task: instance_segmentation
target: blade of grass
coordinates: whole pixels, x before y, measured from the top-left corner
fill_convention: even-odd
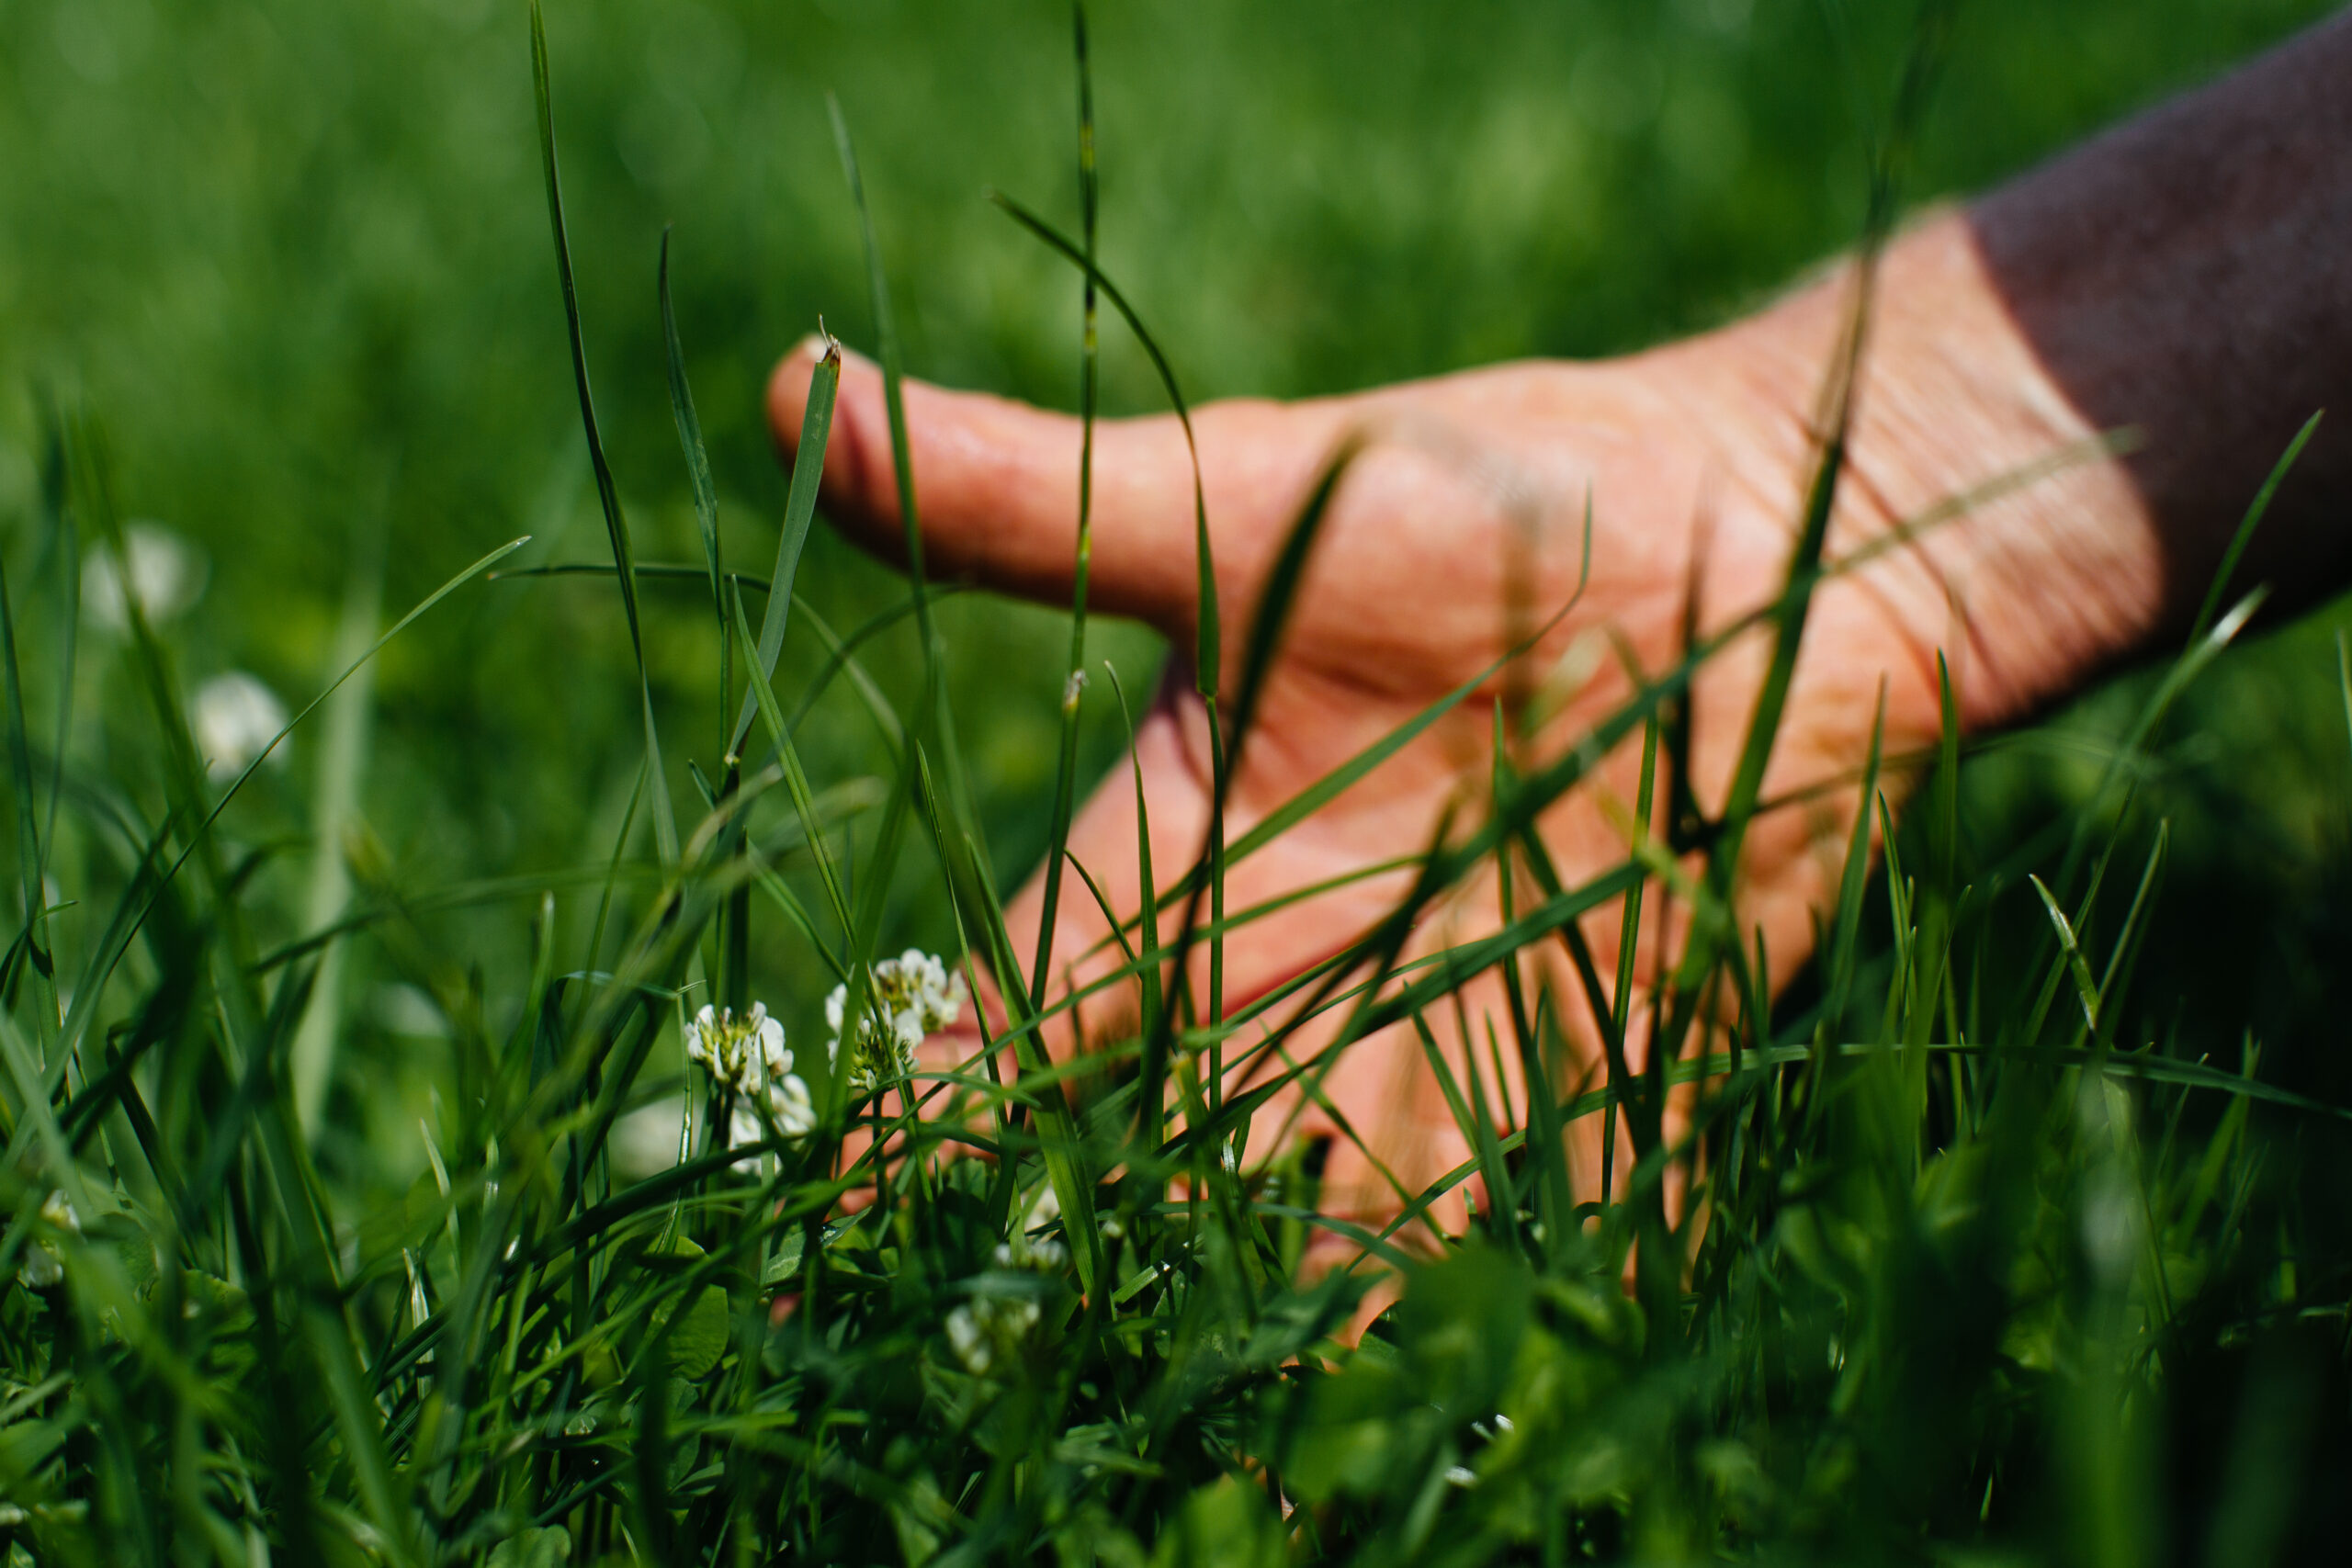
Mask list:
[[[2064,955],[2067,971],[2074,980],[2086,1028],[2095,1034],[2098,1027],[2099,992],[2075,939],[2075,931],[2046,885],[2037,875],[2028,877],[2043,905]]]
[[[52,1078],[62,1078],[65,1063],[89,1024],[107,981],[130,938],[192,855],[209,840],[209,830],[238,792],[291,732],[385,647],[456,589],[528,541],[526,535],[496,548],[448,580],[401,618],[294,716],[258,751],[198,822],[177,859],[145,888],[143,897],[115,942],[94,956],[94,964],[103,957],[103,966],[94,968],[75,993],[62,1032],[62,1051],[51,1068]]]
[[[2203,639],[2220,610],[2236,566],[2270,506],[2278,490],[2316,431],[2324,414],[2323,411],[2314,412],[2299,430],[2266,478],[2227,546],[2184,645],[2193,649]]]
[[[2335,635],[2335,644],[2338,657],[2338,685],[2346,717],[2347,741],[2352,741],[2352,642],[2347,642],[2346,633],[2340,628]]]
[[[314,799],[314,840],[306,924],[315,931],[337,920],[349,903],[351,891],[344,840],[357,808],[373,710],[373,679],[365,668],[329,704],[318,761]],[[307,1137],[319,1128],[343,1017],[343,951],[332,947],[321,963],[311,1004],[294,1040],[289,1070],[299,1121]],[[354,528],[354,549],[329,668],[337,670],[356,660],[368,646],[380,615],[386,520],[380,508],[363,517]]]
[[[841,349],[828,337],[826,351],[811,372],[808,395],[788,489],[787,501],[756,653],[762,674],[772,681],[795,598],[791,591],[813,516],[842,368]],[[729,754],[739,752],[752,721],[755,698],[747,690],[729,743]],[[911,604],[920,607],[923,590],[917,588]]]
[[[79,531],[66,480],[66,453],[62,421],[53,403],[43,399],[43,450],[40,491],[43,510],[51,521],[57,558],[58,685],[57,711],[47,815],[41,839],[45,854],[54,852],[58,809],[63,792],[65,761],[71,738],[82,589]]]
[[[1196,633],[1192,652],[1195,690],[1214,703],[1220,687],[1221,626],[1203,477],[1190,409],[1165,354],[1125,297],[1096,265],[1091,243],[1077,244],[1019,201],[1001,191],[989,190],[988,198],[1023,227],[1077,266],[1119,313],[1154,367],[1184,434],[1193,471],[1195,508],[1196,585]]]
[[[1158,1146],[1165,1132],[1168,1034],[1151,1022],[1163,1015],[1158,903],[1151,851],[1148,808],[1131,709],[1115,668],[1106,660],[1104,666],[1116,695],[1128,740],[1127,754],[1135,794],[1140,907],[1136,915],[1140,1018],[1146,1023],[1146,1042],[1137,1096],[1137,1138],[1147,1147]],[[2352,714],[2352,694],[2347,694],[2347,714]]]
[[[719,716],[724,727],[731,688],[732,641],[728,632],[722,543],[718,521],[717,493],[685,368],[670,283],[671,230],[663,227],[657,273],[657,290],[663,333],[671,405],[689,481],[707,570],[707,581],[719,642]],[[731,754],[734,749],[722,733],[722,755]]]
[[[1094,1185],[1078,1122],[1061,1083],[1043,1080],[1052,1067],[1034,1030],[1014,1040],[1014,1050],[1021,1070],[1014,1088],[1034,1098],[1040,1146],[1051,1186],[1060,1207],[1083,1291],[1091,1296],[1103,1276],[1101,1232],[1095,1217]],[[1001,905],[977,844],[967,840],[960,855],[944,859],[951,879],[960,884],[956,900],[975,946],[987,954],[992,971],[1001,977],[999,984],[1015,1022],[1025,1021],[1030,1004],[1022,988]],[[926,768],[918,776],[934,818],[944,829],[946,821]]]
[[[6,740],[11,788],[17,822],[17,843],[28,953],[36,969],[51,985],[50,1003],[39,1011],[39,1036],[44,1046],[59,1022],[54,993],[53,963],[40,943],[48,902],[41,888],[45,854],[40,833],[40,807],[34,789],[13,608],[4,563],[0,563],[0,656],[5,656]]]
[[[552,113],[548,51],[540,0],[531,0],[529,14],[537,120],[543,174],[576,389],[586,442],[614,558],[637,668],[657,847],[665,864],[677,857],[677,832],[650,699],[650,677],[646,664],[629,531],[602,442],[592,390],[562,203]]]
[[[1091,495],[1099,364],[1095,266],[1098,211],[1092,89],[1083,0],[1073,0],[1071,8],[1078,88],[1079,134],[1079,179],[1085,266],[1082,282],[1082,333],[1080,360],[1080,446],[1069,666],[1062,694],[1057,777],[1048,832],[1040,919],[1031,988],[1033,998],[1046,997],[1060,894],[1062,863],[1075,803],[1081,699],[1085,681],[1087,608],[1092,540]]]
[[[833,913],[845,938],[856,930],[843,889],[826,843],[823,825],[817,814],[813,794],[748,626],[739,592],[732,603],[734,627],[745,652],[749,692],[770,728],[782,758],[787,787]]]

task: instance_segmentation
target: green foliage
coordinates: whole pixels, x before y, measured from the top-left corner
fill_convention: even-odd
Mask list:
[[[1272,1016],[1206,1028],[1164,953],[1214,955],[1269,911],[1227,911],[1222,874],[1388,753],[1385,741],[1162,889],[1133,933],[1148,1004],[1097,1077],[1045,1061],[996,882],[1062,831],[1105,710],[1057,695],[1091,634],[1082,621],[1034,638],[1043,723],[1030,772],[966,758],[955,727],[1013,660],[964,656],[993,615],[854,564],[810,526],[814,465],[786,495],[753,453],[757,414],[692,388],[747,382],[767,351],[727,308],[754,295],[686,244],[652,288],[651,194],[755,223],[761,178],[792,192],[793,291],[837,286],[870,261],[872,318],[885,323],[902,195],[854,242],[857,212],[804,194],[808,151],[709,134],[806,67],[745,73],[707,29],[781,51],[786,24],[700,11],[658,35],[650,86],[614,44],[647,24],[617,6],[553,17],[542,164],[528,165],[530,55],[520,31],[453,2],[377,17],[203,7],[0,13],[86,76],[162,72],[155,35],[332,65],[382,186],[339,193],[354,227],[395,235],[412,138],[453,137],[484,161],[467,260],[511,248],[531,264],[525,346],[433,358],[503,312],[504,261],[424,280],[347,276],[356,302],[232,321],[281,370],[314,340],[358,355],[342,396],[284,423],[324,478],[260,479],[243,449],[191,457],[187,416],[160,414],[93,356],[95,399],[138,433],[120,466],[76,399],[38,401],[1,615],[14,931],[0,966],[0,1534],[41,1562],[2290,1561],[2339,1539],[2352,1234],[2327,1198],[2352,1172],[2351,1097],[2335,1091],[2294,1028],[2311,998],[2278,999],[2280,1047],[2257,1046],[2243,1006],[2188,1008],[2167,979],[2160,910],[2274,851],[2215,852],[2227,813],[2170,809],[2243,756],[2189,679],[2212,677],[2240,613],[2211,616],[2165,674],[2107,693],[2047,750],[2090,751],[2086,778],[2014,745],[1964,765],[1950,734],[1884,873],[1865,880],[1876,756],[1815,978],[1774,1008],[1758,995],[1730,907],[1746,791],[1667,842],[1565,886],[1526,829],[1582,775],[1500,769],[1483,813],[1425,858],[1411,904],[1294,996],[1338,1037],[1277,1078],[1322,1073],[1372,1027],[1421,1023],[1475,1158],[1414,1201],[1465,1189],[1474,1217],[1432,1257],[1317,1214],[1313,1163],[1235,1138],[1260,1097],[1203,1098]],[[1080,241],[989,231],[1018,319],[997,325],[1014,384],[1046,384],[1047,301],[1099,290],[1139,336],[1167,298],[1143,361],[1102,356],[1106,402],[1182,394],[1159,342],[1283,390],[1514,347],[1608,347],[1728,298],[1805,253],[1843,199],[1756,172],[1702,177],[1724,123],[1690,106],[1758,60],[1807,61],[1797,21],[1771,6],[1634,6],[1570,47],[1532,6],[1452,30],[1408,67],[1385,45],[1424,36],[1403,7],[1346,17],[1354,71],[1413,86],[1417,130],[1480,146],[1594,52],[1616,83],[1577,108],[1582,174],[1468,158],[1464,214],[1339,190],[1309,245],[1226,231],[1250,201],[1193,202],[1228,172],[1165,148],[1109,164],[1176,207],[1220,259],[1183,289],[1115,243],[1097,254],[1090,117]],[[404,837],[463,820],[436,856],[358,830],[324,857],[347,865],[356,896],[305,913],[301,794],[259,755],[220,778],[189,730],[185,671],[220,646],[124,596],[123,627],[83,640],[84,551],[136,581],[119,496],[246,497],[244,518],[191,524],[221,550],[232,609],[300,573],[280,524],[353,478],[448,501],[478,484],[462,525],[401,515],[377,805]],[[1606,1081],[1568,1084],[1558,998],[1497,1021],[1505,1048],[1554,1092],[1499,1109],[1425,1028],[1465,980],[1623,896],[1659,898],[1658,850],[1714,849],[1698,932],[1639,1078],[1626,1068],[1629,975],[1577,966],[1613,1034]],[[1629,239],[1599,300],[1526,289],[1357,347],[1382,233],[1437,246],[1448,217],[1490,224],[1500,243],[1433,267],[1603,264],[1493,215],[1498,180],[1597,179],[1631,213],[1634,175],[1725,208],[1705,284],[1640,274],[1641,246],[1700,247],[1671,228]],[[910,929],[1007,979],[1019,1078],[976,1062],[855,1086],[806,1005],[842,986],[846,1038]],[[815,52],[863,26],[906,73],[856,87],[929,97],[932,113],[971,103],[970,62],[1066,58],[1041,41],[1068,17],[804,17]],[[809,1123],[698,1066],[677,1069],[703,1000],[796,997],[789,1032]],[[1410,916],[1463,876],[1534,889],[1497,938],[1396,968]],[[604,112],[636,195],[600,148],[584,205],[625,209],[597,244],[556,182],[568,84]],[[581,583],[473,581],[483,517],[537,512]],[[1600,731],[1670,779],[1689,673],[1721,645],[1645,686]],[[1308,89],[1233,96],[1261,143],[1314,163],[1340,107]],[[1622,1118],[1636,1156],[1600,1201],[1570,1188],[1556,1130]],[[635,293],[562,264],[577,414],[534,204],[543,189],[560,248],[604,265],[644,237]],[[1216,305],[1299,266],[1297,336],[1242,345]],[[916,116],[876,116],[867,164],[896,179],[961,178],[964,149],[924,164]],[[1256,683],[1296,582],[1269,595],[1241,668],[1204,678],[1246,744]],[[319,1016],[342,1046],[338,1096],[315,1125],[297,1103],[294,1041]],[[1166,113],[1208,68],[1110,75],[1103,116]],[[2309,660],[2337,833],[2346,758],[2332,656]],[[774,578],[728,566],[748,493],[785,517]],[[368,73],[468,39],[423,114]],[[447,792],[481,786],[514,821],[518,876]],[[326,955],[369,953],[398,1007],[338,993]],[[1962,28],[1954,48],[2030,59],[2036,22]],[[1298,1277],[1316,1226],[1366,1247],[1372,1263]],[[587,560],[571,473],[594,471],[611,564]],[[1784,649],[1804,629],[1813,560],[1762,618]],[[1385,1259],[1405,1292],[1357,1346],[1348,1331]],[[2052,135],[2112,103],[2095,82],[2034,111]],[[588,364],[611,334],[610,462],[590,411]],[[1296,48],[1328,16],[1261,7],[1247,27]],[[1156,12],[1097,19],[1096,58],[1132,49]],[[625,505],[617,475],[658,473],[677,502]],[[989,333],[943,326],[951,367],[989,358]],[[256,389],[255,430],[304,391],[280,376]],[[2022,152],[1921,154],[1937,178]],[[406,479],[356,434],[409,435]],[[2290,910],[2311,951],[2332,951],[2324,908]],[[584,420],[585,444],[551,459],[557,413]],[[1792,147],[1835,137],[1781,102]]]

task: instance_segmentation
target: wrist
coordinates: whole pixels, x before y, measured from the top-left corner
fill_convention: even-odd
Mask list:
[[[1888,245],[1875,281],[1826,558],[1833,562],[1900,529],[1908,534],[1857,573],[1856,590],[1878,600],[1917,665],[1932,671],[1939,652],[1949,663],[1963,728],[1977,729],[2017,719],[2053,701],[2143,644],[2162,622],[2165,570],[2154,524],[2122,464],[2047,371],[1987,274],[1965,217],[1951,209],[1930,214]],[[1779,495],[1792,521],[1819,454],[1821,396],[1851,315],[1853,269],[1849,260],[1754,316],[1684,346],[1716,363],[1715,376],[1756,412],[1736,422],[1753,449],[1730,459],[1755,471],[1753,489]]]

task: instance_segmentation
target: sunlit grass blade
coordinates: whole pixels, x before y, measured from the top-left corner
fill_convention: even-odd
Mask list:
[[[2110,1042],[2119,1010],[2115,1000],[2131,976],[2168,859],[2171,837],[2170,822],[2160,822],[2141,879],[2112,946],[2108,964],[2098,978],[2099,1016],[2108,1021],[2108,1028],[2093,1039],[2095,1045]]]
[[[2237,565],[2266,515],[2278,490],[2318,429],[2324,412],[2315,411],[2299,430],[2267,474],[2226,547],[2185,642],[2191,649],[2202,641],[2219,613]]]
[[[901,349],[889,292],[854,141],[838,99],[829,95],[827,102],[836,148],[858,217],[885,394],[899,507],[911,589],[917,600],[917,615],[926,649],[934,647],[926,598],[924,558],[903,400]]]
[[[210,828],[279,744],[360,669],[448,594],[528,541],[527,535],[491,551],[435,589],[379,637],[358,660],[352,662],[264,744],[197,823],[180,854],[151,886],[111,950],[113,956],[77,990],[62,1032],[63,1047],[51,1073],[60,1077],[91,1017],[90,1007],[103,992],[104,984],[129,938],[190,857],[210,842]]]
[[[1131,708],[1115,668],[1106,661],[1105,670],[1114,686],[1127,736],[1127,754],[1136,806],[1139,908],[1136,912],[1139,1017],[1145,1030],[1145,1049],[1138,1086],[1138,1134],[1148,1147],[1158,1145],[1164,1130],[1168,1032],[1156,1024],[1164,1013],[1159,952],[1159,904],[1152,854],[1148,799]],[[1106,910],[1106,919],[1115,921],[1117,916]],[[2347,697],[2347,713],[2352,713],[2352,697]]]
[[[932,591],[928,583],[904,402],[902,351],[890,295],[864,181],[849,126],[837,99],[829,95],[827,102],[837,151],[858,218],[876,337],[910,597],[924,663],[924,700],[915,732],[918,743],[934,732],[940,740],[936,761],[943,775],[949,819],[967,830],[973,818],[946,682],[941,669],[946,656],[932,605]],[[1017,974],[999,974],[1000,984],[1017,984]]]
[[[787,500],[756,652],[762,675],[772,680],[796,597],[791,591],[814,513],[842,368],[840,346],[829,339],[824,354],[813,369],[787,495]],[[755,698],[747,690],[729,743],[729,754],[739,751],[752,721]],[[925,587],[912,587],[910,609],[919,608]]]
[[[817,811],[815,799],[789,729],[779,708],[738,594],[732,601],[734,632],[741,640],[751,696],[767,722],[783,761],[787,786],[832,912],[845,939],[855,928],[845,893],[826,841],[826,829]]]
[[[1089,282],[1118,311],[1151,363],[1182,429],[1192,467],[1195,504],[1196,631],[1191,654],[1196,691],[1214,701],[1220,691],[1222,632],[1204,481],[1190,409],[1167,356],[1125,297],[1096,265],[1091,243],[1078,244],[1013,197],[992,189],[989,198],[1030,232],[1080,268]]]
[[[1418,712],[1411,719],[1389,731],[1254,822],[1226,847],[1224,863],[1229,868],[1274,842],[1397,754],[1475,695],[1490,688],[1496,678],[1549,635],[1575,604],[1573,599],[1530,637]],[[1158,895],[1163,903],[1188,896],[1204,874],[1197,865]]]
[[[1072,21],[1078,85],[1079,180],[1084,254],[1080,369],[1080,449],[1071,598],[1070,651],[1062,695],[1057,769],[1048,831],[1041,914],[1030,993],[1040,999],[1046,996],[1058,909],[1062,863],[1075,803],[1081,700],[1086,675],[1086,626],[1092,542],[1093,460],[1099,369],[1096,287],[1094,282],[1098,211],[1091,79],[1083,0],[1072,0]]]
[[[46,854],[54,851],[58,812],[63,793],[65,766],[73,728],[82,586],[82,563],[79,528],[67,481],[68,456],[63,421],[53,401],[42,400],[42,455],[40,470],[39,494],[55,553],[57,573],[54,603],[61,612],[57,616],[57,707],[47,814],[40,838]]]
[[[1032,1031],[1012,1042],[1021,1071],[1015,1086],[1034,1099],[1040,1151],[1063,1218],[1083,1289],[1091,1294],[1102,1276],[1102,1240],[1095,1217],[1094,1181],[1078,1122],[1061,1083],[1037,1081],[1051,1069],[1041,1042]],[[1013,976],[1009,985],[1000,979],[1015,1022],[1025,1021],[1031,1006],[1018,981],[1018,959],[1008,939],[1002,908],[976,843],[968,840],[959,846],[942,846],[942,859],[956,889],[956,905],[969,940],[985,954],[994,974]],[[925,769],[918,777],[931,806],[931,815],[944,834],[950,821]]]
[[[665,863],[677,856],[677,832],[651,705],[650,678],[646,666],[630,534],[605,453],[594,402],[561,196],[552,111],[547,45],[540,0],[532,0],[529,13],[537,121],[543,175],[574,378],[583,431],[614,558],[639,677],[640,710],[649,761],[652,818],[659,850]]]
[[[0,565],[0,660],[4,660],[6,738],[11,790],[17,824],[17,845],[28,953],[35,968],[53,986],[53,964],[40,944],[41,918],[48,904],[41,885],[46,857],[40,836],[40,809],[34,787],[14,613],[4,565]],[[45,1041],[58,1023],[52,989],[51,1003],[40,1010],[40,1035]]]
[[[1284,537],[1256,604],[1229,740],[1220,742],[1213,773],[1206,839],[1173,947],[1170,965],[1174,978],[1159,1014],[1145,1023],[1153,1032],[1173,1031],[1176,1012],[1188,992],[1188,963],[1200,933],[1203,894],[1208,895],[1211,930],[1221,931],[1224,925],[1223,826],[1234,761],[1246,742],[1283,635],[1284,628],[1336,491],[1361,447],[1351,437],[1332,455]],[[1213,1034],[1207,1060],[1209,1104],[1213,1111],[1221,1105],[1225,1066],[1221,1032]],[[1223,946],[1222,935],[1212,938],[1212,974],[1207,1015],[1213,1025],[1222,1017],[1222,998],[1216,960]],[[1218,716],[1213,707],[1208,716],[1213,732],[1218,729]]]
[[[2268,587],[2260,585],[2243,597],[2174,660],[2141,707],[2078,811],[2064,856],[2052,881],[2060,890],[2070,890],[2092,845],[2094,832],[2105,820],[2110,794],[2121,783],[2121,804],[2127,807],[2136,788],[2136,778],[2126,763],[2140,757],[2148,742],[2190,685],[2213,663],[2252,620],[2268,596]]]
[[[2337,658],[2337,684],[2346,719],[2347,741],[2352,741],[2352,641],[2348,641],[2346,632],[2339,629],[2335,637]]]
[[[375,705],[370,664],[340,689],[325,708],[313,801],[313,842],[305,924],[314,930],[324,928],[344,912],[351,895],[345,840],[359,807]],[[345,952],[336,948],[322,959],[309,1008],[295,1036],[289,1070],[298,1118],[307,1138],[319,1125],[345,1018]],[[359,660],[379,626],[388,525],[380,510],[355,521],[351,559],[329,666],[338,670]]]
[[[1536,1194],[1537,1224],[1547,1236],[1562,1235],[1575,1207],[1565,1145],[1552,1119],[1555,1088],[1551,1059],[1545,1050],[1541,1020],[1543,1005],[1529,1009],[1520,957],[1515,954],[1497,966],[1502,977],[1515,1053],[1528,1101],[1528,1130],[1537,1140],[1530,1185]],[[1499,920],[1507,930],[1515,919],[1519,873],[1513,855],[1514,841],[1499,844],[1494,859]],[[1498,702],[1492,715],[1492,773],[1494,792],[1498,798],[1512,775],[1503,705]],[[1491,1020],[1487,1030],[1495,1059],[1496,1089],[1509,1121],[1508,1082]],[[1532,852],[1527,856],[1537,887],[1550,897],[1560,890],[1555,874],[1547,886]],[[1473,1049],[1465,1037],[1472,1093],[1484,1111]],[[1572,920],[1557,929],[1572,948],[1583,942],[1581,929]],[[1529,831],[1519,843],[1538,842],[1538,835]]]
[[[1517,1214],[1518,1196],[1494,1122],[1486,1106],[1482,1082],[1476,1066],[1476,1051],[1456,992],[1453,999],[1464,1051],[1464,1065],[1469,1079],[1466,1090],[1451,1069],[1441,1044],[1421,1013],[1416,1012],[1411,1019],[1426,1061],[1464,1142],[1474,1152],[1477,1171],[1485,1185],[1488,1205],[1487,1226],[1490,1233],[1516,1250],[1522,1242]]]
[[[2030,879],[2045,909],[2060,944],[2068,974],[2074,980],[2086,1029],[2095,1034],[2098,1029],[2099,999],[2098,989],[2079,947],[2074,927],[2048,888],[2037,876]]]

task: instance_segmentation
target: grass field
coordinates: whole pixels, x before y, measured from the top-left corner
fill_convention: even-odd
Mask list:
[[[1111,1091],[1066,1101],[1057,1076],[948,1085],[1001,1159],[905,1167],[853,1218],[834,1155],[864,1125],[929,1145],[960,1119],[911,1120],[896,1055],[856,1043],[906,946],[1010,970],[993,908],[1049,843],[1068,619],[959,592],[926,597],[815,525],[771,683],[747,680],[769,604],[707,570],[706,528],[755,578],[799,525],[759,412],[766,367],[818,319],[869,349],[882,332],[824,95],[854,131],[909,372],[1075,405],[1077,277],[981,198],[992,186],[1076,222],[1069,12],[1053,6],[558,5],[546,18],[566,232],[614,496],[599,498],[552,265],[526,14],[481,0],[394,7],[22,0],[0,7],[11,81],[0,95],[0,484],[13,944],[0,968],[8,1173],[0,1179],[0,1532],[38,1562],[1690,1561],[2286,1562],[2342,1539],[2352,1264],[2342,1011],[2352,737],[2335,612],[2117,680],[2039,729],[1941,762],[1881,875],[1850,877],[1815,973],[1724,1032],[1687,1027],[1679,1065],[1517,1112],[1459,1083],[1480,1210],[1359,1349],[1336,1339],[1375,1269],[1299,1281],[1315,1172],[1228,1141],[1245,1117],[1192,1064],[1241,1033],[1149,1005]],[[1743,0],[1432,6],[1106,6],[1093,22],[1105,267],[1138,303],[1191,397],[1328,391],[1520,355],[1600,355],[1719,321],[1854,239],[1909,13]],[[1976,186],[2286,32],[2316,6],[1968,5],[1923,137],[1914,200]],[[1642,1158],[1581,1214],[1547,1117],[1623,1116]],[[296,710],[355,671],[249,777],[213,772],[247,671]],[[702,1000],[775,1010],[808,1097],[723,1028],[689,1061]],[[1444,1002],[1442,975],[1322,997],[1357,1030]],[[1106,412],[1160,407],[1152,365],[1115,331],[1102,359]],[[1084,780],[1121,750],[1116,694],[1097,681],[1077,714]],[[1091,647],[1145,692],[1165,650],[1148,633],[1098,623]],[[611,563],[616,513],[641,565],[626,615],[612,575],[530,576],[550,563]],[[1438,857],[1452,877],[1496,859],[1543,883],[1516,840],[1488,829]],[[1683,992],[1747,996],[1743,953],[1698,944]],[[698,496],[673,414],[673,373],[691,383],[712,480]],[[1678,1143],[1660,1111],[1671,1074],[1708,1079],[1698,1134]],[[1531,815],[1569,777],[1497,780],[1491,821]],[[1541,1065],[1560,1044],[1541,1006],[1496,1045]],[[750,689],[753,743],[731,775],[714,735]],[[1622,717],[1633,743],[1673,694],[1660,686]],[[667,222],[676,347],[654,281]],[[831,639],[881,621],[846,668]],[[1165,1082],[1185,1117],[1139,1117]]]

